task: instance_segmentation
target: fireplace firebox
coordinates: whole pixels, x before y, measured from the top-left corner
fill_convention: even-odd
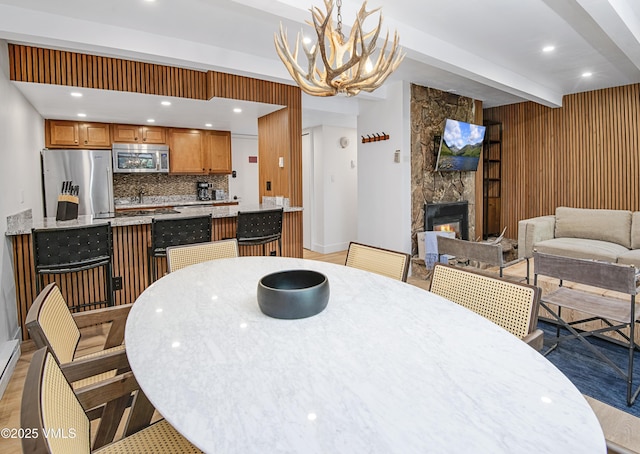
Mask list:
[[[468,240],[468,201],[461,202],[435,203],[425,203],[425,214],[424,227],[425,231],[452,231],[456,232],[456,237],[464,240]]]

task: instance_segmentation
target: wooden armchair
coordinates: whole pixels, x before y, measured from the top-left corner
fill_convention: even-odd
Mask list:
[[[94,452],[107,453],[201,453],[192,445],[164,420],[149,425],[139,417],[138,402],[141,392],[135,379],[130,371],[93,385],[74,393],[52,354],[45,347],[34,353],[27,375],[22,398],[21,413],[21,427],[34,436],[22,438],[23,453],[75,453],[80,454]],[[92,448],[91,423],[83,409],[115,402],[122,408],[134,396],[128,420],[124,423],[123,438],[118,441],[95,439]],[[104,415],[102,423],[117,427],[121,420]],[[146,409],[143,403],[142,415],[146,414]]]
[[[504,277],[504,269],[524,259],[519,259],[509,262],[504,263],[502,244],[498,241],[486,243],[482,242],[476,242],[446,237],[442,236],[437,236],[438,256],[446,255],[455,256],[458,262],[474,260],[489,265],[498,269],[498,276],[517,281],[523,280],[523,278],[512,276]],[[478,271],[485,274],[490,274],[487,272],[479,269]],[[528,281],[528,272],[527,274],[527,283]]]
[[[130,370],[123,342],[126,318],[132,305],[113,306],[108,308],[71,313],[56,283],[51,283],[39,294],[29,310],[25,323],[36,348],[46,347],[58,363],[66,379],[78,391],[114,377],[119,373]],[[77,348],[81,333],[79,329],[100,324],[111,324],[102,350],[82,356],[77,355]],[[93,420],[115,412],[123,413],[125,409],[113,404],[88,409],[88,417]],[[99,424],[97,439],[109,439],[117,428]],[[154,409],[143,395],[140,400],[145,400],[147,405],[147,419],[151,419]]]
[[[238,243],[236,239],[228,239],[219,241],[179,246],[167,247],[168,272],[173,272],[188,266],[206,261],[223,258],[229,258],[238,257]]]
[[[430,291],[469,309],[490,320],[518,337],[539,352],[543,346],[543,331],[537,328],[540,288],[526,284],[513,282],[472,271],[443,264],[435,264],[430,286]]]
[[[127,366],[125,348],[123,344],[125,323],[132,304],[124,305],[74,313],[71,313],[56,283],[51,283],[39,294],[30,308],[25,321],[27,329],[37,348],[47,346],[62,368],[70,382],[76,382],[78,376],[82,370],[87,371],[90,363],[96,363],[95,359],[103,360],[107,358],[116,365],[119,357],[125,361],[121,364]],[[90,326],[110,323],[110,327],[102,350],[91,354],[79,357],[76,352],[81,333],[80,329]],[[89,379],[79,383],[74,383],[74,387],[79,387],[90,383],[96,379]],[[79,368],[71,365],[82,360],[83,367]],[[67,375],[72,372],[72,376]]]
[[[559,280],[559,288],[546,294],[541,301],[541,306],[549,312],[557,323],[557,331],[551,348],[546,351],[545,355],[550,353],[562,342],[572,339],[578,339],[601,360],[610,366],[627,384],[626,404],[631,406],[640,392],[640,385],[633,391],[633,374],[634,352],[640,350],[635,340],[636,323],[640,320],[640,308],[635,301],[638,290],[638,271],[634,266],[545,254],[534,251],[533,257],[534,267],[534,284],[536,284],[540,275]],[[589,342],[588,337],[605,333],[616,333],[628,350],[628,359],[626,371],[604,354],[603,350]],[[589,291],[565,286],[567,281],[616,292],[627,297],[623,298],[594,293]],[[578,312],[570,317],[563,315],[563,308]],[[560,327],[567,329],[570,334],[561,335]]]
[[[362,244],[361,243],[351,242],[348,251],[345,264],[347,266],[357,268],[379,274],[406,282],[407,278],[410,261],[410,255],[405,253],[390,250]]]

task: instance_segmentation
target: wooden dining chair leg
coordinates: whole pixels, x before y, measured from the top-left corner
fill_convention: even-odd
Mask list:
[[[97,449],[113,441],[124,412],[129,403],[130,395],[124,395],[117,399],[107,403],[104,407],[94,442],[93,449]]]
[[[142,390],[138,390],[131,406],[131,412],[130,412],[127,424],[127,429],[124,435],[129,436],[148,426],[150,423],[156,408],[151,403]]]

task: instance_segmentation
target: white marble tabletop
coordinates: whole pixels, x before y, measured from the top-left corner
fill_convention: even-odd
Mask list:
[[[598,421],[585,399],[564,375],[538,353],[512,335],[474,313],[419,288],[358,269],[309,260],[275,257],[243,257],[211,261],[186,268],[163,277],[143,292],[134,305],[127,322],[125,340],[132,370],[145,393],[163,416],[196,446],[209,453],[565,453],[606,453],[605,440]],[[259,310],[256,298],[257,282],[262,276],[283,269],[313,269],[328,275],[331,294],[326,310],[315,316],[297,320],[281,320],[268,317]]]

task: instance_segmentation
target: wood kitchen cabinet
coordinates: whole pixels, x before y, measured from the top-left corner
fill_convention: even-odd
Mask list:
[[[206,131],[204,138],[204,154],[205,162],[208,173],[217,174],[230,174],[232,171],[231,146],[231,135],[229,131]]]
[[[175,174],[203,174],[208,173],[203,163],[203,136],[202,131],[198,130],[186,129],[170,128],[168,132],[170,153],[170,173]]]
[[[112,136],[113,142],[130,143],[159,144],[166,144],[166,128],[158,126],[145,126],[122,124],[114,124],[112,127]]]
[[[231,136],[229,131],[210,131],[170,128],[169,133],[170,161],[170,174],[227,174],[231,173]]]
[[[110,125],[106,123],[101,123],[81,122],[62,120],[47,120],[45,123],[45,145],[49,148],[111,148],[111,142]]]

